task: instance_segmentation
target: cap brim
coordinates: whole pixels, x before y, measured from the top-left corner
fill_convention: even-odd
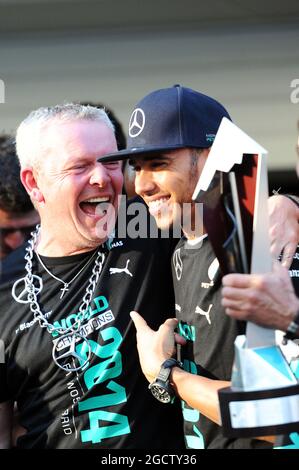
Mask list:
[[[104,156],[97,159],[100,162],[109,162],[128,159],[140,156],[149,156],[153,155],[157,153],[165,152],[182,148],[186,148],[186,145],[176,145],[174,146],[153,147],[135,148],[122,150],[114,153],[108,154]]]

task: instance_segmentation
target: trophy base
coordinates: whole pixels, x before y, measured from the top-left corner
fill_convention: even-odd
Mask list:
[[[221,389],[218,393],[223,431],[224,437],[253,437],[283,434],[299,430],[299,384],[273,389],[254,391],[248,391],[236,390],[229,387]]]

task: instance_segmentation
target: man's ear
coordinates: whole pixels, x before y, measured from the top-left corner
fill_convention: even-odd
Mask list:
[[[42,193],[38,185],[37,180],[32,168],[30,167],[26,167],[21,170],[20,178],[33,203],[41,203],[45,201]]]

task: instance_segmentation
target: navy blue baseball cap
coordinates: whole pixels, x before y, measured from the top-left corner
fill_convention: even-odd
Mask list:
[[[223,117],[231,119],[225,108],[213,98],[191,89],[176,85],[172,87],[153,91],[138,102],[130,117],[128,133],[127,149],[101,157],[98,161],[103,162],[122,160],[139,156],[158,153],[183,148],[209,148],[212,144]]]

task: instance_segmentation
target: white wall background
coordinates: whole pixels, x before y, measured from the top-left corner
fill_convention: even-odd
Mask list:
[[[35,107],[73,100],[90,100],[103,102],[112,108],[126,128],[132,107],[144,95],[152,90],[180,83],[215,97],[226,106],[235,122],[269,151],[269,168],[294,168],[296,157],[297,121],[299,117],[299,103],[293,104],[290,99],[292,81],[299,78],[299,28],[295,25],[268,25],[229,26],[189,29],[177,32],[173,30],[162,32],[158,30],[112,32],[104,31],[100,34],[94,32],[84,33],[42,33],[0,36],[0,78],[5,82],[5,103],[0,105],[0,130],[13,131],[19,122]]]

